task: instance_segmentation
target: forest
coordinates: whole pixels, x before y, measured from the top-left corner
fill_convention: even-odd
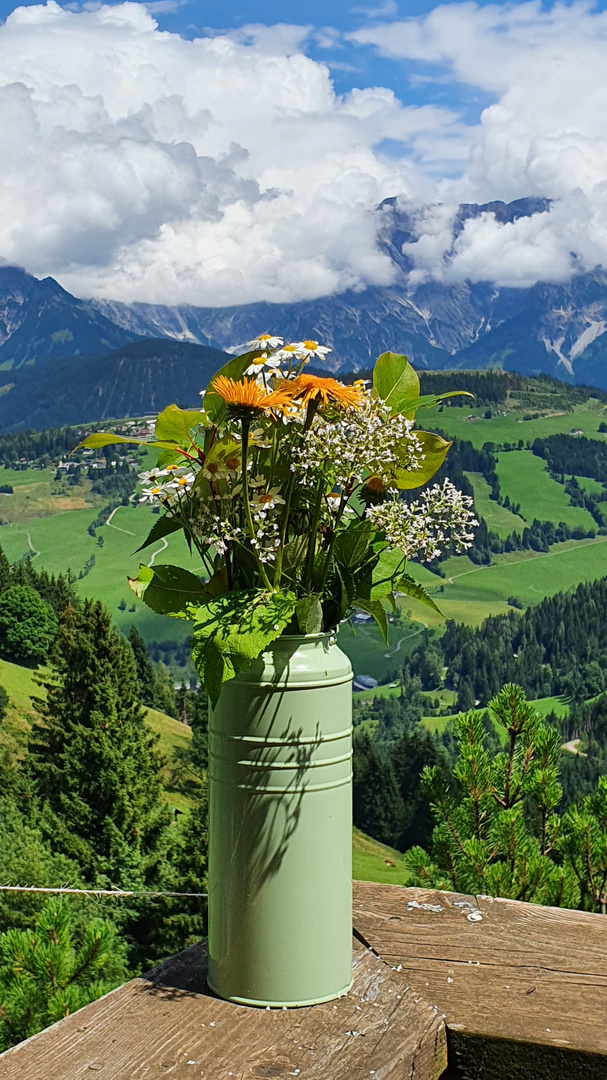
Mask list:
[[[11,567],[0,550],[0,657],[37,671],[36,722],[5,726],[0,744],[0,861],[3,882],[33,886],[131,890],[136,895],[124,900],[0,893],[0,1051],[32,1034],[200,937],[205,928],[205,900],[138,897],[139,892],[206,892],[206,796],[205,791],[207,703],[203,696],[183,688],[177,692],[163,665],[154,665],[136,628],[128,640],[114,629],[102,603],[78,598],[71,576],[37,572],[30,560]],[[188,795],[191,811],[178,822],[166,803],[162,775],[166,764],[145,718],[145,704],[168,711],[190,723],[194,738],[181,756],[179,781]],[[0,709],[5,715],[9,697],[0,693]]]

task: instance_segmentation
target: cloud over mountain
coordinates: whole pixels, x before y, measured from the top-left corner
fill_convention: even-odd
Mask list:
[[[384,196],[411,189],[411,164],[392,160],[372,150],[379,140],[392,137],[413,143],[430,127],[452,126],[453,120],[445,109],[404,107],[388,89],[362,89],[338,98],[327,66],[310,60],[298,47],[308,30],[292,26],[252,27],[242,32],[188,40],[159,30],[146,8],[130,2],[76,13],[51,3],[15,10],[0,31],[0,138],[3,148],[3,173],[0,183],[0,253],[37,274],[51,273],[77,292],[151,301],[231,304],[263,299],[281,301],[306,298],[391,281],[393,267],[375,245],[374,207]]]
[[[50,274],[76,294],[155,303],[225,305],[263,301],[290,302],[393,282],[396,268],[376,241],[376,207],[386,196],[403,196],[416,235],[405,251],[413,267],[411,285],[431,279],[447,282],[494,280],[501,285],[527,286],[538,280],[554,282],[607,261],[607,85],[603,76],[607,39],[607,15],[582,2],[543,9],[539,2],[482,6],[469,2],[439,6],[427,16],[398,20],[392,2],[365,9],[371,22],[348,38],[361,50],[371,50],[403,66],[414,87],[425,83],[434,92],[410,104],[385,87],[368,87],[336,95],[329,66],[305,55],[312,28],[282,25],[211,34],[191,40],[158,29],[149,4],[125,3],[69,11],[51,0],[45,5],[16,9],[0,29],[0,255],[38,275]],[[488,212],[453,229],[458,204],[531,196],[551,199],[549,209],[504,223]],[[336,42],[340,34],[328,27],[325,36]]]

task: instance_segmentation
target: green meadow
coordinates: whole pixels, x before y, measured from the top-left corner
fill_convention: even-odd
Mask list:
[[[554,434],[568,434],[579,429],[586,437],[602,439],[606,437],[598,431],[599,424],[607,419],[607,407],[596,399],[592,398],[583,403],[574,405],[571,411],[558,412],[528,420],[522,418],[534,412],[530,409],[508,408],[505,415],[500,411],[490,419],[485,418],[485,408],[474,408],[446,406],[441,409],[421,410],[417,413],[417,422],[422,429],[443,431],[449,436],[469,441],[479,449],[487,442],[500,446],[506,443],[516,444],[522,439],[524,444]]]
[[[515,531],[522,532],[526,522],[519,516],[490,498],[491,488],[482,474],[473,472],[465,473],[472,484],[474,495],[474,505],[479,515],[486,521],[488,528],[496,533],[503,539]]]
[[[584,508],[571,506],[563,485],[550,477],[543,459],[526,450],[503,452],[497,455],[497,472],[502,493],[509,496],[510,502],[520,506],[520,516],[529,524],[535,519],[542,521],[552,521],[556,524],[563,522],[572,528],[580,526],[586,530],[596,528],[595,522],[589,512]]]

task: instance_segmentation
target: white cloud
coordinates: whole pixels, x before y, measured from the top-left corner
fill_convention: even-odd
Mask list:
[[[74,293],[153,302],[186,302],[208,305],[236,304],[256,300],[290,301],[391,281],[394,270],[377,246],[373,207],[394,192],[424,192],[424,157],[432,169],[436,146],[428,146],[428,129],[457,135],[457,122],[448,110],[406,108],[386,88],[359,90],[338,98],[327,66],[313,61],[300,51],[309,28],[288,26],[250,26],[237,32],[187,40],[159,29],[144,4],[127,3],[70,12],[51,2],[16,10],[0,29],[0,143],[3,149],[0,183],[0,254],[38,274],[51,274]],[[401,141],[410,151],[407,160],[391,160],[373,148],[385,138]]]
[[[607,53],[607,12],[597,12],[591,3],[556,4],[546,11],[538,0],[526,3],[480,6],[471,2],[439,6],[426,16],[366,27],[349,36],[356,44],[373,46],[383,57],[417,63],[414,77],[419,79],[419,62],[431,65],[431,78],[443,84],[447,74],[455,96],[462,84],[494,99],[481,113],[480,122],[470,127],[469,156],[458,177],[438,184],[438,195],[453,208],[458,201],[512,200],[532,194],[554,200],[549,212],[502,225],[490,213],[467,224],[451,252],[451,233],[444,229],[420,234],[424,240],[407,249],[418,265],[417,277],[437,277],[447,280],[495,280],[501,284],[526,285],[538,280],[563,280],[574,270],[607,263],[607,84],[604,73]],[[436,143],[444,143],[444,133],[432,134]],[[445,148],[436,146],[438,158]]]

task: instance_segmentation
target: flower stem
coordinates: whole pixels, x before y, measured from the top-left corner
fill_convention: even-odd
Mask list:
[[[243,505],[246,524],[252,541],[256,539],[250,504],[248,486],[247,463],[250,422],[250,417],[243,417],[242,422],[242,483]],[[253,551],[257,561],[261,578],[268,591],[272,591],[272,586],[264,567],[253,546]]]
[[[304,581],[304,587],[307,592],[311,590],[317,539],[317,535],[322,505],[322,500],[325,486],[324,477],[324,473],[322,473],[320,482],[318,486],[316,500],[310,525],[309,539],[306,557]]]

